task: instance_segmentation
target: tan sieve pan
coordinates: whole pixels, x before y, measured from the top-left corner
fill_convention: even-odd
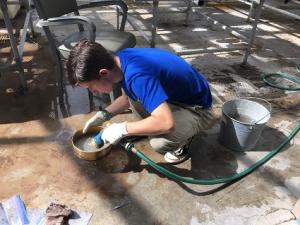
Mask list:
[[[75,154],[78,158],[86,160],[95,160],[104,156],[111,150],[111,144],[105,144],[100,148],[99,149],[95,148],[95,151],[87,151],[78,146],[77,143],[81,138],[92,137],[96,134],[102,130],[102,127],[92,127],[84,134],[82,133],[82,129],[76,131],[73,136],[72,139],[72,146]]]

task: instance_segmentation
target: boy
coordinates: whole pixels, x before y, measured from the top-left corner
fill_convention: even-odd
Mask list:
[[[104,129],[102,135],[103,141],[114,144],[124,137],[129,136],[148,136],[152,148],[158,152],[164,154],[165,161],[172,163],[180,163],[188,158],[188,148],[192,137],[199,132],[201,127],[200,120],[197,110],[211,107],[212,101],[211,93],[207,82],[204,77],[195,70],[192,66],[176,55],[163,50],[150,48],[129,48],[120,51],[114,56],[107,52],[100,44],[92,42],[86,40],[82,40],[72,49],[67,64],[68,77],[71,84],[80,86],[88,89],[93,93],[110,93],[114,84],[120,83],[122,87],[122,95],[104,110],[98,112],[86,122],[83,133],[91,126],[101,125],[105,121],[131,107],[135,113],[141,118],[139,121],[129,122],[115,123]]]

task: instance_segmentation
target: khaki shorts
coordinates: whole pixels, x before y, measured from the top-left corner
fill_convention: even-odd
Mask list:
[[[191,107],[180,104],[175,103],[175,104],[168,103],[173,115],[175,123],[175,127],[174,131],[168,134],[159,135],[153,136],[149,136],[149,141],[152,148],[156,151],[160,153],[164,153],[169,151],[173,151],[189,143],[192,137],[199,133],[202,130],[208,129],[213,119],[209,109],[202,109],[199,107]],[[134,101],[130,100],[130,103],[133,113],[140,118],[145,118],[150,115],[144,108],[141,103]]]

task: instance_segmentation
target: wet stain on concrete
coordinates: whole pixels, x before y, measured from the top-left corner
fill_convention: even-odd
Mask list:
[[[242,77],[253,82],[253,81],[257,81],[261,82],[261,79],[262,71],[257,68],[257,67],[246,64],[245,66],[241,66],[241,64],[235,64],[237,65],[232,65],[231,67],[233,70],[235,74],[237,74]]]
[[[281,97],[267,100],[273,104],[273,106],[277,107],[281,109],[290,110],[288,109],[299,110],[300,108],[300,95],[291,95],[293,96],[289,96]]]

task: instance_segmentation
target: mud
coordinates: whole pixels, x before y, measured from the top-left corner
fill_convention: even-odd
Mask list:
[[[267,101],[271,102],[274,106],[279,108],[289,110],[287,109],[299,110],[300,108],[300,95],[292,95],[294,96],[279,97],[281,98],[270,99]]]
[[[93,133],[95,134],[85,135],[79,138],[74,142],[75,146],[82,150],[82,151],[93,152],[101,150],[101,147],[104,145],[97,147],[96,147],[93,139],[96,134],[97,136],[97,133]]]

